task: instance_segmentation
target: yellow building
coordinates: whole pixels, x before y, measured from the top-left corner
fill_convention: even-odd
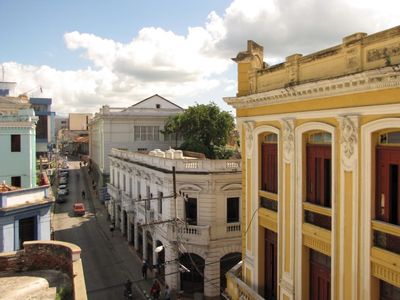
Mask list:
[[[238,129],[241,133],[241,144],[243,161],[242,230],[242,263],[228,272],[228,293],[232,299],[400,299],[400,56],[400,26],[371,35],[357,33],[344,38],[341,44],[309,55],[293,54],[282,64],[270,66],[263,62],[263,47],[249,40],[247,51],[240,52],[234,60],[238,65],[238,92],[236,97],[225,98],[226,102],[236,108]]]

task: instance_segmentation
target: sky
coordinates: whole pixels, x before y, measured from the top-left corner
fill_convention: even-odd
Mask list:
[[[223,102],[223,97],[235,96],[237,88],[237,72],[235,63],[230,59],[246,49],[247,40],[253,40],[264,47],[264,59],[269,65],[283,62],[287,56],[296,53],[307,54],[340,44],[343,37],[358,32],[373,33],[400,25],[400,0],[190,0],[119,0],[115,1],[95,0],[0,0],[0,65],[0,80],[8,81],[17,82],[15,94],[25,93],[32,97],[49,97],[53,99],[52,110],[62,117],[75,112],[95,113],[104,105],[115,107],[127,107],[156,93],[185,108],[194,104],[214,102],[224,110],[234,113],[234,109]]]

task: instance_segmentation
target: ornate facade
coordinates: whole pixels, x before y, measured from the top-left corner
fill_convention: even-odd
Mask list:
[[[107,189],[112,199],[107,203],[111,218],[133,246],[139,255],[148,261],[149,265],[154,267],[161,279],[167,283],[172,289],[192,295],[196,293],[204,294],[208,298],[218,298],[226,286],[225,273],[241,259],[240,212],[241,179],[240,160],[209,160],[183,156],[182,152],[170,150],[164,151],[152,151],[148,154],[112,149],[110,156],[110,182]],[[176,179],[174,185],[173,168],[175,169]]]
[[[232,299],[398,299],[400,295],[400,194],[398,190],[400,176],[400,26],[371,35],[357,33],[344,38],[341,44],[306,56],[295,54],[288,57],[284,63],[268,67],[263,61],[263,48],[252,41],[248,41],[248,48],[234,59],[238,65],[238,92],[236,97],[224,99],[236,109],[238,127],[241,132],[243,185],[242,204],[243,213],[242,224],[242,263],[228,273],[228,292]]]

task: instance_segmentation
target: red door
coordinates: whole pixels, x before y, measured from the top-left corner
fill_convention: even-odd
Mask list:
[[[262,159],[261,174],[261,189],[273,193],[277,193],[277,144],[271,143],[263,143],[261,147],[262,147],[262,156],[261,161]]]
[[[307,201],[315,204],[327,207],[331,207],[331,145],[321,145],[307,144],[307,160],[306,169],[307,174],[306,178],[307,180],[306,191],[307,197]]]
[[[277,299],[277,234],[270,230],[266,229],[265,232],[265,299],[269,299],[273,300]]]
[[[310,300],[329,300],[331,292],[330,281],[331,276],[330,261],[329,257],[321,253],[311,250],[310,253]]]
[[[385,147],[381,146],[377,148],[376,155],[377,168],[376,181],[376,219],[393,224],[400,225],[400,194],[399,190],[400,182],[400,147]]]

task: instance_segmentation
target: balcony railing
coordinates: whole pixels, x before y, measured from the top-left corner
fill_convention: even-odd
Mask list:
[[[241,172],[241,160],[215,160],[195,159],[191,158],[185,159],[173,159],[163,158],[141,153],[122,150],[120,150],[113,148],[111,151],[110,155],[115,158],[119,158],[126,161],[130,161],[139,162],[148,165],[154,166],[162,169],[171,170],[174,166],[176,169],[176,171],[195,172],[212,172],[229,171],[231,172],[236,171]]]
[[[119,190],[113,185],[109,183],[107,183],[107,190],[109,194],[114,200],[119,198]]]
[[[243,281],[241,277],[242,269],[242,262],[240,262],[226,273],[227,282],[227,286],[226,291],[231,299],[256,300],[263,300],[264,298],[255,291]]]
[[[209,243],[210,239],[210,226],[208,225],[203,226],[193,225],[182,225],[176,229],[175,226],[170,226],[168,230],[168,240],[175,241],[179,240],[180,242],[201,245],[205,245]]]
[[[222,239],[227,238],[236,238],[234,237],[240,238],[241,236],[241,226],[240,222],[236,222],[234,223],[228,223],[221,225],[211,225],[210,229],[211,239],[212,240]]]
[[[376,220],[372,220],[372,226],[374,241],[374,246],[378,247],[397,254],[400,254],[400,226]]]
[[[308,202],[303,202],[304,216],[305,222],[329,230],[331,230],[332,225],[331,224],[331,215],[332,213],[331,208],[313,204]]]

